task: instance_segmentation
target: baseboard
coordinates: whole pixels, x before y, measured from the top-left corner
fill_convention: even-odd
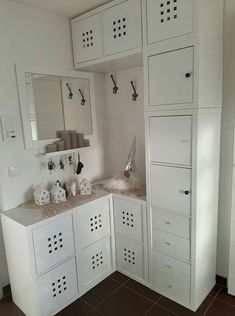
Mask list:
[[[216,276],[216,283],[223,286],[223,287],[227,287],[227,278],[217,275]]]

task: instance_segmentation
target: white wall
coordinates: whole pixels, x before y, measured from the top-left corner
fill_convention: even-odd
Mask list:
[[[61,68],[73,68],[71,42],[70,25],[69,20],[61,17],[9,1],[0,4],[0,85],[0,116],[8,115],[12,115],[16,116],[18,139],[12,142],[3,142],[0,134],[0,210],[3,211],[15,207],[25,200],[32,197],[32,186],[42,182],[46,183],[54,181],[58,178],[61,180],[68,180],[74,173],[70,171],[54,173],[51,177],[48,172],[41,169],[41,159],[36,155],[36,151],[32,150],[25,150],[23,140],[16,80],[15,71],[15,62]],[[85,153],[81,157],[85,166],[83,175],[92,179],[104,177],[105,173],[104,157],[105,153],[102,148],[102,141],[106,126],[98,121],[98,134],[99,138],[96,147],[89,152]],[[103,79],[103,75],[96,75],[96,98],[98,119],[103,118],[104,103],[102,89]],[[3,242],[0,230],[0,281],[3,286],[9,282],[3,248]],[[8,166],[16,166],[20,168],[20,176],[12,179],[8,177]]]
[[[110,73],[105,74],[106,113],[106,117],[108,126],[109,151],[110,173],[112,176],[116,176],[124,170],[127,157],[135,134],[137,139],[136,158],[137,169],[141,176],[144,184],[145,182],[145,158],[144,135],[144,101],[143,78],[143,67],[138,67],[136,68],[128,69],[115,72],[115,75],[119,89],[117,95],[113,94],[113,84],[110,77]],[[135,81],[137,92],[139,96],[135,102],[132,99],[132,95],[133,91],[130,82],[131,80]]]
[[[230,234],[231,203],[232,185],[233,160],[234,122],[235,96],[235,41],[234,37],[235,21],[235,0],[225,0],[224,25],[224,71],[223,94],[222,126],[221,129],[221,146],[220,179],[219,210],[218,235],[217,274],[226,277],[228,276],[228,269]]]

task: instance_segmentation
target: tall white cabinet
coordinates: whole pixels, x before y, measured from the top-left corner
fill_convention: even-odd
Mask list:
[[[195,311],[215,284],[216,261],[217,224],[219,167],[221,101],[222,89],[222,25],[223,1],[179,0],[143,0],[144,40],[145,103],[146,131],[147,196],[149,247],[149,281],[150,287],[177,302]]]

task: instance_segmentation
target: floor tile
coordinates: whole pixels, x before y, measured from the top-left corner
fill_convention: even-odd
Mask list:
[[[153,303],[134,292],[125,287],[121,287],[114,293],[106,299],[99,305],[96,308],[103,313],[108,316],[141,316],[150,308]]]
[[[113,280],[109,278],[107,278],[104,280],[81,297],[83,298],[81,299],[94,306],[104,299],[107,295],[111,293],[120,286],[120,284]]]
[[[9,316],[24,316],[25,314],[12,302],[12,298],[10,297],[9,297],[2,299],[0,302],[0,315]]]
[[[93,307],[89,305],[85,302],[80,299],[78,299],[67,307],[57,314],[59,316],[69,316],[71,315],[82,316],[89,312],[92,308]]]
[[[235,307],[224,302],[219,300],[215,300],[205,315],[206,316],[234,316],[235,314]]]
[[[87,316],[104,316],[104,314],[95,309],[92,310],[85,315]]]
[[[143,316],[174,316],[177,315],[173,313],[169,311],[168,311],[160,306],[158,305],[154,305],[152,309]]]
[[[140,294],[152,301],[155,302],[162,296],[156,292],[153,291],[147,287],[131,279],[127,281],[124,286],[135,291]]]
[[[216,284],[209,294],[211,296],[215,297],[219,292],[222,288],[222,286]]]
[[[219,293],[217,297],[215,298],[223,301],[224,301],[234,306],[235,306],[235,296],[229,295],[226,288],[223,288]]]
[[[200,316],[204,315],[205,312],[209,306],[212,302],[214,298],[212,296],[208,296],[201,305],[195,313],[192,311],[186,308],[167,298],[163,297],[158,301],[158,304],[166,308],[176,314],[182,316],[192,316],[192,315],[196,316]]]
[[[122,274],[117,271],[115,272],[114,273],[110,275],[110,278],[121,284],[122,284],[128,280],[130,279],[126,276]]]

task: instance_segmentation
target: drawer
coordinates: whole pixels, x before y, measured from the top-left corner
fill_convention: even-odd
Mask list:
[[[112,268],[112,262],[111,257],[112,259],[111,253],[112,255],[111,241],[110,237],[108,237],[95,243],[81,250],[78,256],[78,272],[79,284],[81,288],[84,287],[84,288],[88,287],[91,283],[104,274]]]
[[[126,272],[135,277],[142,279],[144,279],[144,249],[142,244],[136,241],[126,237],[117,233],[116,236],[116,251],[117,269],[121,272]]]
[[[64,260],[74,254],[74,243],[73,232],[72,219],[71,215],[69,215],[60,219],[45,225],[32,231],[35,258],[36,268],[37,273],[39,274]]]
[[[152,280],[151,282],[154,287],[156,287],[156,290],[159,289],[165,293],[178,299],[185,303],[190,304],[190,284],[183,282],[172,277],[156,269],[152,269]]]
[[[177,215],[163,211],[152,210],[152,227],[155,228],[159,229],[172,234],[188,239],[190,239],[190,220],[189,218],[178,215]]]
[[[191,170],[183,168],[169,167],[157,165],[151,165],[150,168],[151,197],[151,204],[153,208],[159,209],[164,209],[170,211],[181,213],[185,215],[190,216],[191,212]]]
[[[185,260],[189,261],[190,259],[190,241],[186,239],[172,235],[168,233],[155,229],[153,229],[152,244],[154,250],[158,250],[163,252],[166,254],[172,255],[182,259]]]
[[[172,1],[164,0],[147,0],[147,34],[148,44],[164,40],[181,35],[193,32],[193,0],[176,0]]]
[[[161,117],[150,117],[150,157],[151,161],[156,162],[163,163],[167,163],[191,166],[191,150],[192,128],[192,116],[163,116]]]
[[[186,263],[182,261],[163,254],[156,251],[152,251],[152,267],[177,279],[185,282],[190,283],[190,264]]]
[[[148,57],[148,105],[153,106],[171,105],[180,104],[189,104],[193,102],[194,64],[194,47],[187,47],[185,48],[153,55]]]
[[[143,223],[142,205],[124,200],[116,198],[114,198],[114,211],[115,227],[115,231],[142,242],[143,240],[142,221]]]
[[[76,270],[75,259],[73,258],[36,279],[37,293],[38,304],[37,307],[38,311],[38,315],[42,316],[53,315],[62,308],[64,304],[69,303],[70,300],[74,299],[78,296],[77,279]]]
[[[81,245],[81,247],[85,247],[101,239],[110,234],[110,213],[109,198],[105,197],[86,204],[79,207],[77,213],[79,241]]]

